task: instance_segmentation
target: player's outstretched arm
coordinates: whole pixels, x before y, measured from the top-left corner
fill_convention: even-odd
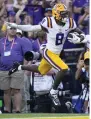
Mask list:
[[[37,31],[41,31],[42,29],[41,25],[30,25],[32,24],[26,25],[19,25],[15,23],[13,23],[7,22],[7,24],[6,22],[7,26],[14,28],[19,29],[23,31],[30,32],[28,31],[32,32]]]

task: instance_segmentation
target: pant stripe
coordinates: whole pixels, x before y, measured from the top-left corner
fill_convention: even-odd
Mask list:
[[[47,54],[47,50],[48,49],[44,50],[44,58],[55,68],[56,68],[59,72],[61,68],[54,63]]]

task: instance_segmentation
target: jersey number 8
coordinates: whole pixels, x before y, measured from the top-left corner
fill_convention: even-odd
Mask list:
[[[62,44],[62,41],[64,37],[64,34],[62,33],[57,33],[56,36],[56,40],[55,45],[59,45]]]

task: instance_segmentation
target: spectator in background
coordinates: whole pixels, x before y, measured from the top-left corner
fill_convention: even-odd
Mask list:
[[[52,7],[58,2],[55,0],[46,0],[46,5],[47,3],[46,7]]]
[[[82,31],[86,33],[84,34],[89,34],[89,5],[87,3],[84,7],[84,14],[82,16],[81,14],[78,20],[78,25],[81,30],[84,30]]]
[[[17,37],[21,38],[23,34],[21,30],[17,29],[16,33]]]
[[[27,13],[25,13],[23,21],[23,24],[33,24],[33,18]]]
[[[77,61],[76,69],[80,69],[80,68],[84,67],[84,55],[86,51],[89,51],[90,45],[90,35],[86,35],[87,42],[86,43],[84,49],[80,54],[78,58],[78,63]],[[75,93],[79,94],[81,90],[82,89],[81,84],[79,80],[74,80],[76,81],[75,84],[75,89],[77,92]],[[77,89],[79,90],[76,90]]]
[[[9,10],[8,15],[7,21],[12,22],[12,23],[15,22],[15,17],[16,13],[14,11],[10,11]]]
[[[25,25],[29,24],[33,24],[33,20],[32,16],[31,16],[27,13],[26,12],[23,16],[22,23],[21,24]],[[30,38],[32,37],[32,33],[30,32],[23,32],[25,37]]]
[[[6,12],[9,14],[7,14],[7,18],[3,20],[6,22],[6,21],[13,22],[19,24],[21,24],[21,20],[22,20],[20,17],[25,7],[25,4],[20,5],[22,6],[18,6],[20,7],[16,9],[19,11],[15,12],[14,10]],[[6,31],[6,27],[7,27],[5,23],[4,23],[2,27],[2,31],[5,32]],[[14,8],[16,7],[15,5]]]
[[[31,109],[29,108],[30,106],[28,108],[27,101],[27,100],[31,100],[30,99],[29,95],[30,96],[29,92],[30,80],[30,72],[28,71],[24,71],[24,85],[21,91],[22,95],[22,102],[21,111],[22,113],[26,113]],[[23,32],[21,30],[17,29],[16,33],[17,37],[28,40],[29,41],[31,45],[30,46],[32,50],[32,44],[29,40],[29,39],[24,36],[23,37]],[[24,61],[25,66],[26,65],[32,63],[25,60]],[[28,83],[28,81],[29,81],[29,82]]]
[[[5,34],[1,31],[2,27],[2,20],[0,20],[0,40],[3,36],[4,37]]]
[[[14,8],[18,9],[22,6],[25,5],[27,5],[28,1],[29,0],[14,0]]]
[[[7,18],[4,20],[8,22],[8,21],[13,23],[14,22],[15,24],[15,14],[17,14],[13,11],[9,11]],[[6,32],[7,28],[7,25],[4,23],[2,27],[2,31],[5,32]]]
[[[0,0],[0,38],[4,36],[4,34],[1,29],[2,29],[2,25],[3,25],[5,18],[6,20],[7,14],[6,8],[4,0]],[[5,14],[6,12],[6,16]]]
[[[47,17],[52,17],[52,8],[46,8],[45,11],[44,16]]]
[[[21,110],[21,104],[22,96],[20,91],[23,87],[24,83],[23,76],[23,72],[18,72],[13,75],[9,76],[8,73],[8,72],[11,68],[14,62],[16,62],[16,61],[21,63],[22,65],[23,63],[24,58],[23,57],[25,52],[31,50],[31,43],[27,40],[23,38],[23,39],[16,37],[16,29],[8,27],[7,28],[7,37],[3,37],[0,41],[0,89],[4,90],[4,103],[5,107],[4,112],[7,113],[11,112],[11,97],[13,94],[14,98],[13,106],[14,108],[16,113],[19,113]]]
[[[78,22],[79,16],[84,14],[84,5],[89,3],[89,0],[74,0],[72,5],[73,7],[74,19],[76,22],[78,26]]]
[[[79,68],[80,64],[83,64],[84,61],[84,53],[90,50],[90,35],[86,35],[86,39],[87,39],[87,41],[84,48],[84,51],[81,53],[78,60],[78,59],[77,68]],[[82,66],[83,66],[83,65]]]
[[[83,92],[83,97],[84,103],[83,101],[84,104],[82,108],[83,108],[83,112],[86,113],[88,113],[88,105],[89,101],[88,103],[89,99],[89,67],[90,53],[89,51],[88,51],[84,53],[83,58],[83,62],[82,60],[79,64],[79,68],[78,66],[75,76],[76,80],[80,80],[80,83],[84,84],[82,85],[82,89],[84,89]]]
[[[25,17],[24,16],[23,12],[25,8],[25,5],[22,5],[18,8],[20,9],[17,9],[16,17],[14,18],[16,18],[16,22],[17,24],[21,24],[22,23],[22,19],[24,18],[21,17]]]
[[[27,3],[27,0],[24,1],[20,0],[17,1],[17,0],[13,2],[13,0],[7,0],[9,1],[5,1],[5,10],[6,8],[8,15],[7,13],[7,18],[3,20],[6,22],[6,21],[13,22],[19,24],[21,24],[21,20],[20,16],[24,10]],[[2,31],[5,32],[6,30],[6,24],[4,23],[2,27]],[[17,9],[16,12],[13,10]]]
[[[46,42],[47,38],[46,40],[46,32],[42,31],[38,32],[37,33],[37,38],[34,40],[32,42],[33,51],[38,52],[40,48],[40,47],[42,44],[46,44],[47,40]]]
[[[22,98],[22,103],[21,112],[23,113],[27,113],[30,109],[28,105],[27,104],[27,100],[30,100],[29,90],[30,82],[30,72],[28,71],[24,71],[24,86],[22,90],[21,91],[23,97]],[[21,9],[26,7],[21,6],[21,7],[18,11],[17,13],[19,13],[17,16],[17,20],[18,18],[20,22],[21,20],[21,24],[25,24],[25,25],[29,24],[33,24],[33,20],[31,16],[26,12],[22,11],[25,9]],[[32,48],[32,44],[30,38],[31,40],[32,34],[31,32],[22,32],[21,30],[17,29],[17,35],[18,37],[22,37],[23,40],[23,38],[29,41],[31,45]],[[32,63],[25,60],[24,61],[25,66],[26,65]]]
[[[28,112],[32,109],[30,109],[31,107],[27,105],[27,103],[30,99],[30,97],[31,99],[29,90],[30,86],[31,74],[31,72],[29,71],[25,71],[24,76],[24,91],[21,93],[23,93],[23,97],[24,101],[23,99],[22,112],[24,113]],[[40,45],[46,43],[45,38],[45,34],[46,36],[45,32],[41,31],[43,32],[38,32],[37,35],[37,39],[32,41],[31,40],[33,51],[38,52],[40,52]],[[25,64],[31,65],[31,62],[25,61]]]
[[[6,9],[4,8],[6,8],[5,5],[5,1],[4,0],[0,0],[0,19],[2,17]]]
[[[42,19],[44,16],[44,1],[34,0],[30,1],[29,4],[31,6],[27,6],[27,10],[29,15],[32,16],[33,20],[33,24],[36,24],[34,25],[38,24],[39,24],[39,23]]]
[[[72,8],[72,4],[73,0],[60,0],[63,1],[64,4],[66,5],[69,12],[69,16],[72,17],[73,13]]]
[[[14,0],[5,0],[6,8],[7,12],[12,11],[14,11],[14,6],[13,8]]]

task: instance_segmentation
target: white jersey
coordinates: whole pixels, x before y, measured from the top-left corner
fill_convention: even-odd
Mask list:
[[[54,17],[47,17],[49,18],[45,17],[40,24],[45,28],[48,30],[47,35],[47,41],[46,48],[52,52],[56,54],[60,54],[61,50],[62,51],[64,43],[66,39],[68,32],[72,29],[76,28],[76,24],[74,20],[72,18],[68,18],[68,19],[65,25],[63,26],[58,25],[55,20]]]

